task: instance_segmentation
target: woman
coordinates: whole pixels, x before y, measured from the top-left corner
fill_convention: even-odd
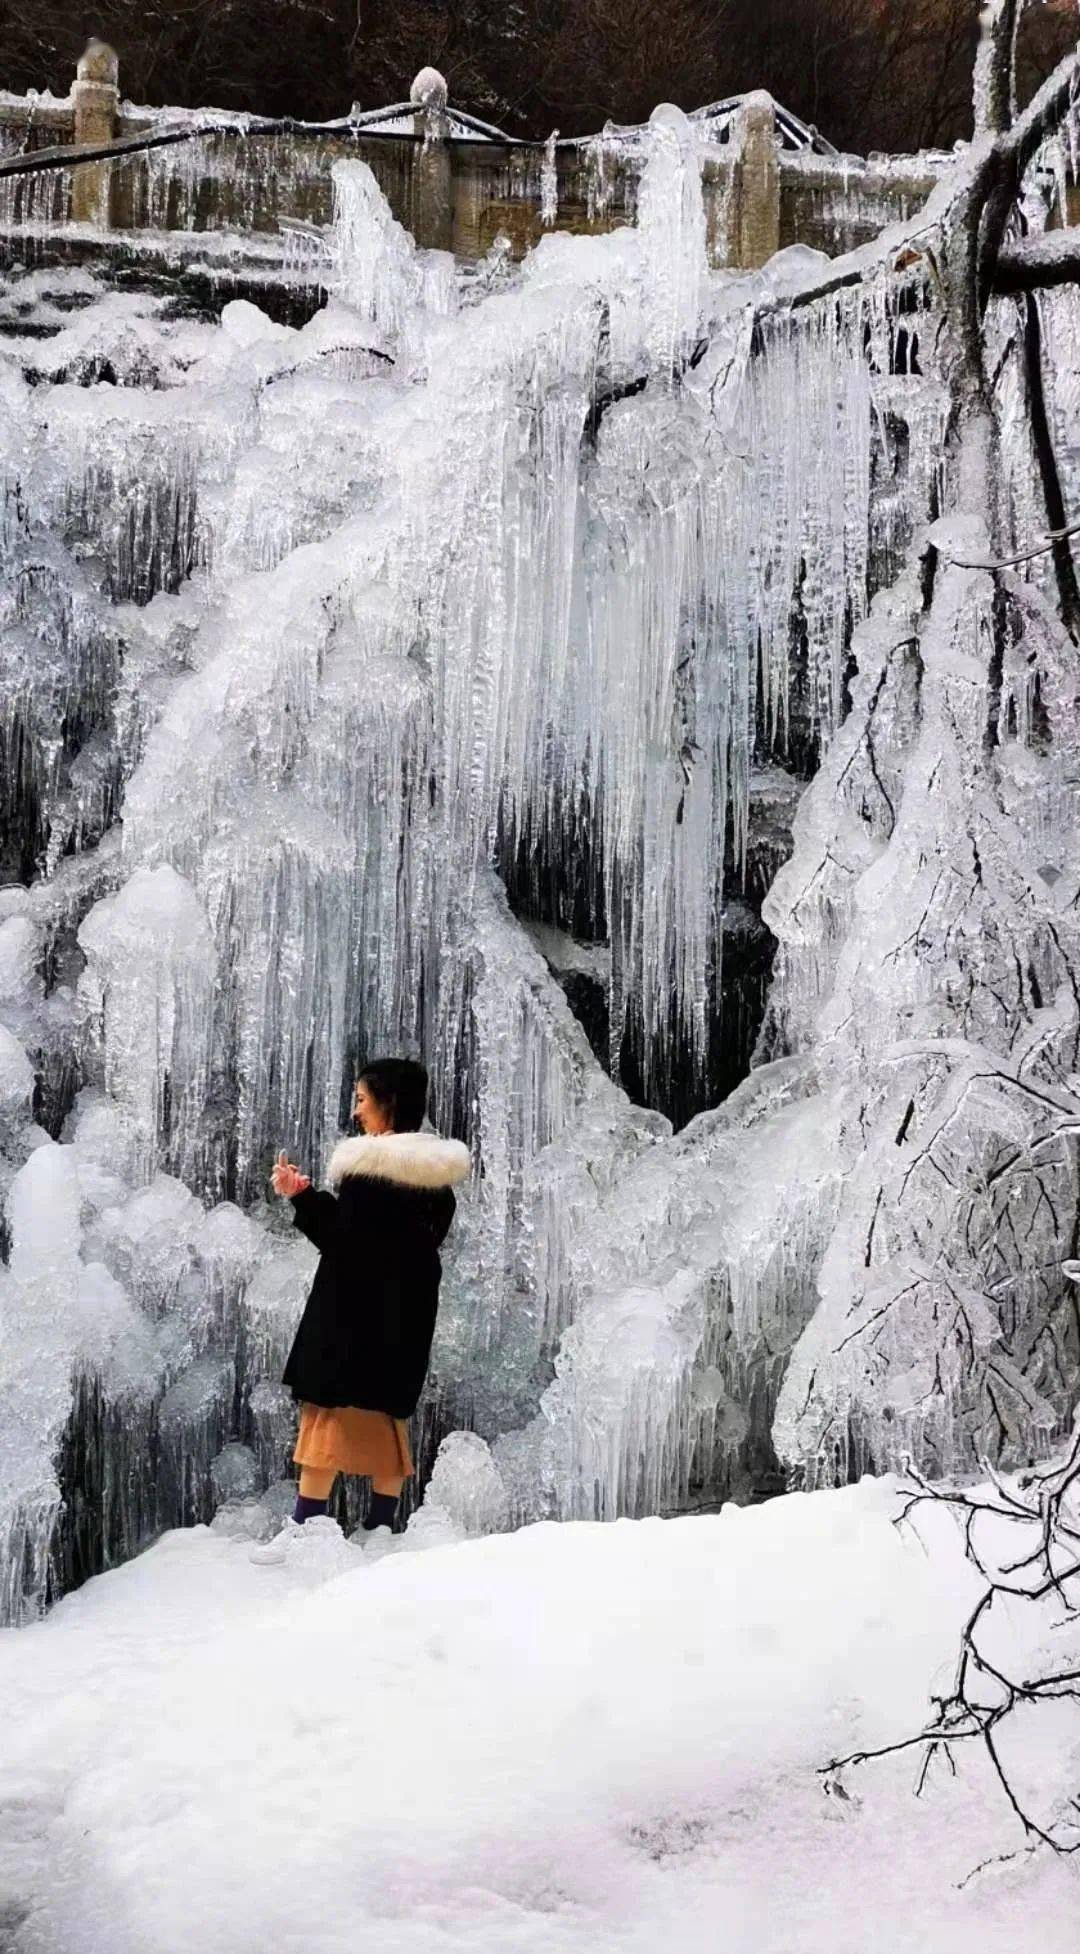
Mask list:
[[[295,1527],[324,1514],[338,1472],[371,1477],[372,1495],[365,1531],[392,1526],[402,1486],[413,1471],[405,1422],[415,1409],[425,1380],[437,1311],[441,1264],[438,1252],[456,1210],[452,1187],[469,1173],[469,1154],[464,1144],[421,1131],[429,1081],[424,1066],[406,1059],[383,1059],[365,1066],[357,1080],[353,1111],[363,1134],[339,1142],[330,1161],[329,1178],[339,1193],[317,1191],[282,1151],[271,1175],[274,1193],[292,1200],[295,1223],[320,1251],[320,1261],[282,1378],[302,1407],[294,1456],[301,1473],[293,1524],[251,1557],[264,1563],[284,1559]]]

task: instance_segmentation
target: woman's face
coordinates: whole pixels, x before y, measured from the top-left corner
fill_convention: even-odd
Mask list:
[[[367,1086],[363,1081],[359,1081],[356,1086],[354,1098],[353,1116],[366,1134],[381,1134],[391,1130],[390,1123],[385,1110],[371,1094]]]

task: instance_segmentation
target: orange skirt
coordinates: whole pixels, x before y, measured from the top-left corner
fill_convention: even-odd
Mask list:
[[[385,1413],[348,1406],[327,1408],[304,1403],[301,1407],[300,1428],[292,1460],[300,1466],[379,1478],[411,1477],[414,1471],[406,1424]]]

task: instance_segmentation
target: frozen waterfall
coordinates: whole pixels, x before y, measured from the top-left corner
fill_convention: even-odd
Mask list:
[[[1076,1065],[1074,792],[1065,765],[1065,680],[1034,579],[1015,592],[1001,716],[1008,789],[993,799],[978,761],[982,703],[973,651],[994,593],[985,572],[941,569],[928,620],[906,552],[948,505],[935,281],[881,266],[815,300],[827,261],[796,246],[753,275],[708,270],[695,128],[667,107],[654,114],[636,228],[588,239],[550,233],[516,270],[499,253],[467,278],[396,225],[366,165],[334,165],[335,219],[320,261],[329,301],[298,329],[236,301],[211,320],[77,271],[32,271],[18,285],[40,336],[0,335],[4,548],[0,723],[5,887],[0,888],[0,1177],[9,1258],[0,1275],[0,1558],[8,1617],[182,1519],[255,1527],[281,1497],[292,1413],[277,1380],[314,1260],[266,1198],[270,1159],[281,1144],[318,1176],[346,1116],[356,1061],[382,1048],[423,1054],[440,1123],[469,1139],[475,1168],[450,1257],[420,1453],[460,1426],[478,1435],[444,1459],[441,1497],[508,1519],[652,1511],[721,1497],[777,1467],[820,1480],[922,1451],[931,1466],[965,1471],[984,1449],[1002,1375],[1004,1451],[1051,1442],[1074,1393],[1079,1355],[1058,1270],[1075,1189],[1074,1101],[1049,1074]],[[780,949],[753,1072],[706,1112],[732,942],[787,846],[774,811],[813,777],[764,913]],[[996,1173],[1011,1145],[1046,1165],[1007,1205],[1024,1242],[994,1250]],[[597,1005],[589,1037],[571,1008],[552,944],[572,939]],[[1080,337],[1064,294],[1052,313],[1064,415]],[[1032,461],[1017,436],[1008,487],[1018,527],[1032,508]],[[678,1076],[695,1080],[695,1118],[676,1134],[663,1111]],[[985,1355],[980,1387],[956,1374],[965,1336]],[[885,1342],[855,1335],[897,1295]],[[934,1174],[964,1182],[961,1209],[936,1197]],[[969,1203],[966,1264],[949,1263]],[[954,1285],[962,1328],[938,1329]]]

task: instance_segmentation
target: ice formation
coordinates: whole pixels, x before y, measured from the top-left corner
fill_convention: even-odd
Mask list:
[[[346,1115],[356,1059],[380,1047],[421,1051],[431,1066],[435,1116],[470,1139],[476,1174],[457,1227],[419,1448],[426,1463],[448,1431],[437,1500],[459,1523],[679,1509],[776,1470],[824,1480],[915,1453],[944,1471],[1046,1445],[1060,1429],[1078,1373],[1063,1276],[1076,1065],[1069,679],[1041,565],[1006,586],[949,560],[986,547],[947,474],[942,291],[903,229],[836,269],[799,246],[747,276],[708,270],[698,129],[671,106],[650,121],[635,227],[592,239],[548,234],[518,270],[499,255],[466,278],[444,254],[416,252],[363,163],[334,166],[335,217],[319,262],[329,302],[299,329],[235,301],[211,324],[73,273],[30,273],[20,284],[53,336],[0,341],[6,531],[0,745],[7,760],[0,936],[0,1116],[12,1262],[3,1272],[4,1430],[35,1423],[35,1446],[2,1445],[8,1612],[178,1520],[278,1499],[292,1412],[276,1380],[311,1271],[312,1254],[265,1205],[269,1160],[282,1143],[317,1176]],[[675,1134],[657,1106],[680,1074],[706,1079],[743,885],[772,877],[781,843],[757,814],[809,775],[792,853],[765,905],[780,952],[754,1071],[727,1101]],[[1020,536],[1037,504],[1018,357],[1001,322],[1006,522]],[[604,1022],[588,1036],[521,918],[591,942]],[[1053,397],[1067,459],[1077,333],[1065,293],[1046,308]],[[38,1181],[63,1222],[39,1235],[25,1217]],[[76,1522],[75,1485],[98,1501],[100,1530]],[[47,1362],[35,1363],[43,1295],[52,1295]],[[979,648],[995,630],[1008,642],[999,671]]]

